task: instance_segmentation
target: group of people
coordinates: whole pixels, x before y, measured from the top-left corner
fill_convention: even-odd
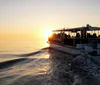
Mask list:
[[[71,38],[71,34],[70,36],[70,34],[61,33],[55,34],[57,33],[53,33],[52,36],[52,38],[63,38],[61,37],[67,38]],[[94,34],[87,33],[85,36],[85,38],[96,38],[100,37],[100,34],[98,37],[95,32]],[[77,38],[81,38],[81,34],[80,33],[76,33],[76,34],[77,35],[73,36],[72,37]]]

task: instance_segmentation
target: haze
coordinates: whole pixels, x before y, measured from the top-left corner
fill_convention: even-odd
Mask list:
[[[0,37],[1,41],[20,40],[45,40],[45,38],[43,35],[45,29],[49,29],[49,30],[66,27],[72,27],[83,26],[87,24],[89,24],[95,26],[100,26],[99,22],[100,20],[100,16],[99,18],[100,12],[100,0],[0,0]]]

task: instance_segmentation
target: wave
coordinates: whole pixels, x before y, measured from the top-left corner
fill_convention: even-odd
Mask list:
[[[46,49],[48,49],[48,47],[40,49],[39,51],[33,52],[32,53],[27,53],[27,54],[2,54],[2,55],[0,55],[1,57],[0,58],[4,57],[3,58],[6,58],[7,57],[8,58],[16,57],[17,59],[13,59],[13,60],[7,60],[8,61],[0,62],[0,69],[4,69],[4,68],[7,68],[10,67],[20,62],[22,62],[22,61],[28,60],[28,58],[25,57],[35,56],[35,55],[38,55],[42,53],[45,52]],[[22,58],[19,58],[19,57],[22,57]],[[17,57],[18,57],[18,58]]]
[[[21,59],[16,59],[3,62],[0,63],[0,69],[3,69],[14,65],[19,62],[27,60],[27,58],[19,58]]]
[[[25,57],[32,56],[43,53],[44,52],[46,52],[44,51],[50,47],[45,47],[47,48],[43,48],[38,51],[30,53],[23,54],[17,55],[15,56]]]

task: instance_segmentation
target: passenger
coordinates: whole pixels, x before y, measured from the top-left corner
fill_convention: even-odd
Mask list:
[[[97,38],[97,36],[95,32],[93,35],[93,38]]]
[[[89,33],[87,33],[87,38],[92,38],[92,35]]]
[[[80,34],[78,32],[76,35],[76,38],[80,38]]]
[[[66,39],[67,35],[67,34],[64,35]]]
[[[58,34],[58,38],[60,38],[60,34]]]
[[[68,33],[68,37],[70,38],[71,37]]]

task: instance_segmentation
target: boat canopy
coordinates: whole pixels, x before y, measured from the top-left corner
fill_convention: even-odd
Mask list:
[[[51,32],[61,32],[62,31],[63,32],[68,31],[75,32],[84,30],[89,31],[93,31],[100,30],[100,27],[93,27],[88,24],[86,26],[74,28],[66,28],[68,29],[64,28],[59,30],[54,30]]]

